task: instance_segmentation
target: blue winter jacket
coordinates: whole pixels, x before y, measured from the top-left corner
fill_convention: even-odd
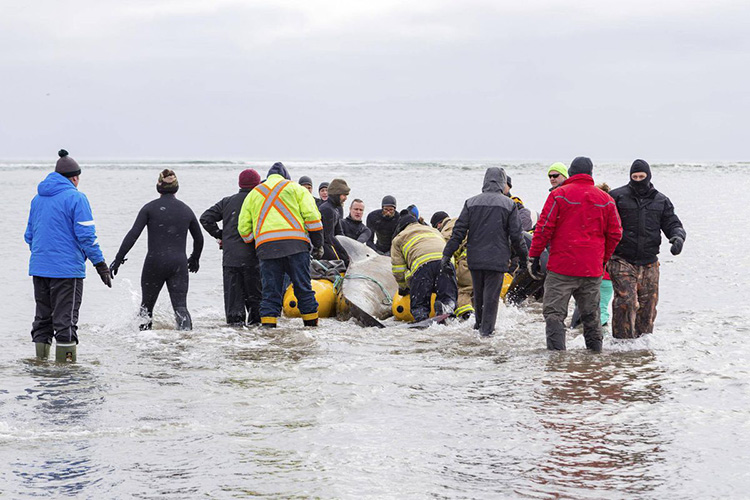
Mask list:
[[[85,262],[87,258],[95,264],[102,262],[104,258],[98,244],[93,217],[88,200],[84,194],[78,191],[70,180],[58,173],[52,172],[38,185],[38,193],[32,201],[25,237],[25,241],[29,244],[31,252],[29,275],[34,276],[54,278],[85,278],[86,274]]]

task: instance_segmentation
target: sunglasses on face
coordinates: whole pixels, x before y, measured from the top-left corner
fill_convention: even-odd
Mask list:
[[[548,174],[549,178],[555,178],[555,179],[559,177],[562,174],[556,173],[552,173],[554,174]]]

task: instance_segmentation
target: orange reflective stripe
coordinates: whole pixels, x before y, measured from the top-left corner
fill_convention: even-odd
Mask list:
[[[305,223],[306,228],[310,231],[322,230],[323,228],[322,223],[319,219],[314,221],[309,221]]]
[[[258,225],[258,232],[262,231],[262,228],[266,218],[271,209],[282,190],[289,184],[289,181],[284,180],[279,182],[271,191],[265,199],[265,201],[261,209],[260,214]]]
[[[303,230],[303,228],[291,211],[283,201],[282,199],[277,197],[277,198],[274,202],[274,206],[284,218],[288,222],[296,229]]]

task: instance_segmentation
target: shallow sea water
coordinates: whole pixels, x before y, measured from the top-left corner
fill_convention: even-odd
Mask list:
[[[28,162],[0,162],[6,213],[0,221],[0,260],[4,268],[2,313],[4,340],[0,363],[0,497],[151,498],[310,498],[746,498],[750,487],[750,307],[747,300],[750,260],[746,247],[750,224],[739,205],[747,193],[746,164],[655,164],[654,184],[672,199],[689,235],[682,255],[674,257],[662,246],[661,298],[655,334],[636,341],[616,342],[606,333],[603,355],[588,354],[579,335],[570,341],[567,353],[546,352],[540,304],[500,309],[496,337],[480,340],[466,322],[412,332],[390,319],[384,331],[326,319],[318,329],[303,329],[297,320],[284,320],[275,332],[223,326],[220,251],[208,236],[199,274],[191,276],[189,306],[196,326],[192,332],[175,331],[166,289],[159,298],[154,331],[137,330],[140,270],[145,251],[144,233],[109,291],[89,266],[80,323],[79,363],[69,366],[34,361],[29,331],[34,309],[27,248],[23,241],[29,203],[50,165]],[[540,210],[548,191],[542,164],[351,162],[287,162],[294,178],[309,174],[316,183],[342,176],[371,211],[385,194],[394,194],[402,206],[415,202],[427,217],[439,209],[456,216],[466,198],[480,191],[485,166],[506,166],[518,195],[533,209]],[[104,255],[111,260],[141,206],[156,196],[154,185],[164,162],[84,162],[80,188],[90,198]],[[198,214],[235,189],[237,172],[251,165],[264,173],[272,162],[172,163],[182,185],[178,195]],[[617,187],[627,180],[628,164],[597,165],[595,179]]]

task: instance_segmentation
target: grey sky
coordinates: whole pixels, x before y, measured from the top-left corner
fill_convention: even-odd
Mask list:
[[[744,1],[481,1],[305,0],[301,1],[159,0],[118,2],[2,0],[0,14],[0,158],[44,158],[64,145],[77,159],[96,158],[432,159],[471,158],[548,160],[586,154],[599,159],[702,160],[749,160],[746,138],[750,93],[746,90],[750,69],[750,2]]]

